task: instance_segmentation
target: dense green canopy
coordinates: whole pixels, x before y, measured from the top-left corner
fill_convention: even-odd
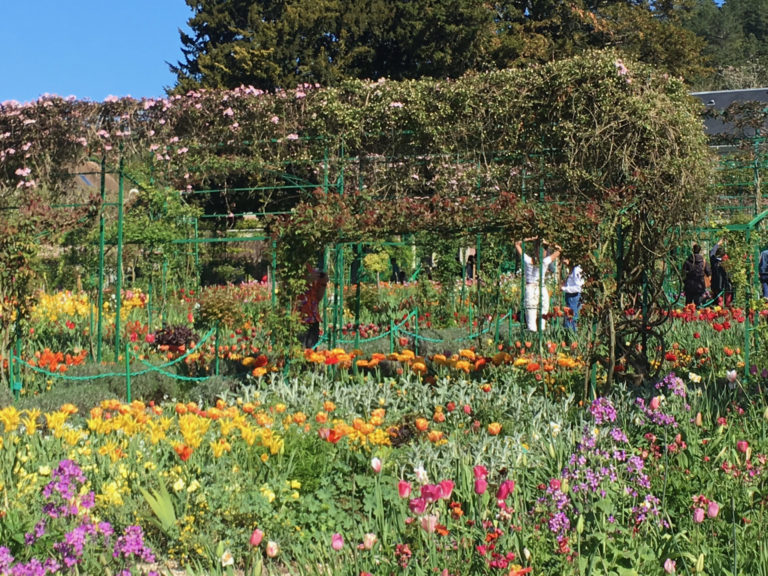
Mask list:
[[[623,0],[556,2],[552,0],[508,0],[493,2],[474,0],[186,0],[194,14],[188,22],[191,33],[182,33],[184,60],[172,67],[178,78],[177,92],[200,88],[234,88],[243,83],[267,90],[292,87],[304,83],[336,85],[348,78],[379,79],[456,78],[469,71],[485,71],[573,56],[590,49],[610,46],[622,50],[625,55],[686,78],[699,77],[704,71],[701,57],[702,41],[680,25],[680,18],[690,8],[686,1],[675,0],[659,3],[640,3]]]

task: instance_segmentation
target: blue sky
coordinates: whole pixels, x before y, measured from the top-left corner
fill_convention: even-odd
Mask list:
[[[193,13],[183,0],[0,0],[0,101],[13,100],[24,102],[36,99],[44,93],[101,101],[108,96],[158,97],[165,94],[164,88],[173,85],[175,79],[166,62],[175,63],[182,59],[179,28],[187,30],[186,23]]]

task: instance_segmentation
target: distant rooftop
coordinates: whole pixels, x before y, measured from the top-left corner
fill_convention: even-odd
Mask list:
[[[732,104],[738,102],[765,102],[768,106],[768,88],[756,88],[752,89],[728,90],[721,91],[703,92],[695,92],[690,94],[701,100],[705,107],[721,112],[726,109]],[[732,124],[725,123],[720,119],[707,116],[705,119],[705,124],[707,132],[710,136],[725,135],[735,135],[735,128]]]

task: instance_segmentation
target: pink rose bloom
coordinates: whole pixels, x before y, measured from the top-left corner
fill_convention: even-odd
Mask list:
[[[705,512],[703,508],[698,507],[694,509],[693,515],[693,519],[695,523],[702,523],[705,517]]]
[[[707,508],[707,516],[710,518],[716,518],[719,512],[719,505],[718,503],[714,501],[710,501]]]
[[[344,545],[344,540],[342,535],[338,533],[332,534],[331,542],[331,546],[333,550],[338,551],[342,549]]]
[[[400,498],[408,498],[411,493],[411,485],[408,481],[400,480],[398,484],[398,491]]]

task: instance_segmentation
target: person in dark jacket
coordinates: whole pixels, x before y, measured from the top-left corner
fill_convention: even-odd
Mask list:
[[[726,269],[722,265],[723,260],[727,258],[724,247],[722,245],[723,241],[721,240],[710,250],[711,282],[711,289],[713,298],[724,306],[731,306],[733,297],[733,286]]]
[[[699,244],[694,244],[691,254],[683,265],[684,291],[686,305],[694,303],[697,307],[701,305],[702,298],[706,290],[706,278],[711,276],[710,266],[701,254],[701,248]]]

